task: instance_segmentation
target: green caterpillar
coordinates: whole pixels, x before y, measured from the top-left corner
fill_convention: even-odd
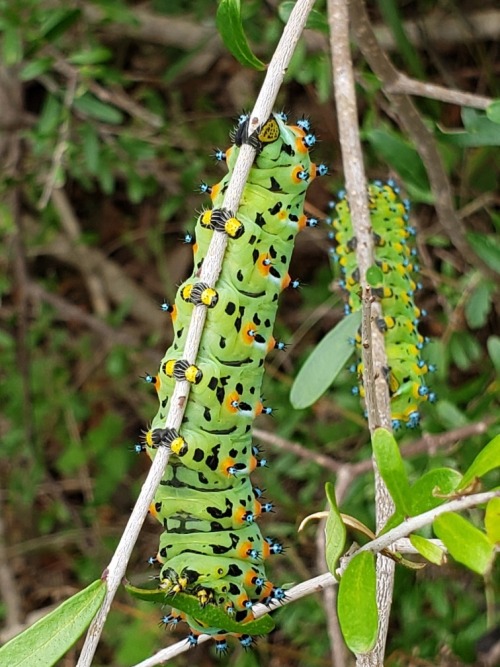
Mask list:
[[[384,334],[388,361],[387,378],[391,400],[393,427],[396,431],[404,423],[409,428],[416,428],[420,421],[420,405],[426,401],[435,402],[436,396],[425,383],[425,374],[435,369],[421,358],[421,351],[427,341],[418,331],[419,318],[425,314],[414,303],[414,293],[421,286],[415,280],[415,274],[419,271],[416,261],[416,250],[411,243],[416,231],[409,224],[409,201],[400,199],[398,187],[392,180],[385,184],[377,181],[369,185],[369,204],[375,250],[375,263],[381,269],[382,283],[371,291],[380,299],[384,316],[376,324]],[[361,309],[359,278],[355,249],[357,241],[353,231],[348,204],[344,193],[340,193],[338,201],[330,204],[335,216],[329,221],[332,226],[330,237],[334,242],[332,253],[333,262],[339,265],[341,277],[339,283],[346,296],[345,314]],[[349,367],[360,379],[360,387],[355,387],[354,392],[364,396],[364,389],[361,384],[363,367],[361,362]],[[355,343],[359,349],[360,341],[359,335]]]
[[[219,653],[228,650],[225,627],[207,627],[201,611],[210,604],[225,610],[227,617],[242,624],[239,640],[245,648],[252,644],[252,636],[245,633],[245,624],[253,619],[252,608],[255,603],[284,599],[286,591],[267,580],[263,563],[270,555],[282,553],[283,548],[277,540],[263,537],[256,521],[261,514],[272,510],[272,504],[263,502],[261,490],[252,486],[249,475],[265,462],[252,440],[251,427],[256,415],[272,410],[263,406],[261,392],[265,356],[272,348],[284,349],[284,345],[275,341],[272,334],[280,292],[289,285],[288,267],[297,231],[316,222],[302,213],[307,186],[317,175],[327,174],[327,167],[312,163],[308,152],[316,141],[306,118],[289,127],[285,113],[274,114],[255,132],[248,136],[248,116],[242,116],[232,136],[234,145],[225,152],[217,151],[216,158],[226,161],[229,172],[217,185],[201,184],[200,191],[211,196],[212,208],[199,214],[194,235],[188,234],[185,240],[193,245],[194,265],[192,276],[179,287],[174,304],[163,303],[162,309],[172,315],[174,342],[162,360],[157,376],[145,376],[157,389],[160,407],[145,437],[145,448],[152,459],[158,447],[169,446],[171,457],[151,510],[165,528],[155,560],[161,564],[160,586],[175,608],[175,593],[187,593],[199,601],[200,617],[173,610],[162,621],[174,625],[183,620],[191,627],[188,642],[194,646],[201,631],[213,635]],[[245,142],[256,148],[256,157],[237,212],[225,211],[221,206],[240,148]],[[212,236],[221,232],[229,236],[222,271],[215,287],[200,282],[198,277]],[[207,308],[207,317],[195,366],[183,358],[186,337],[193,308]],[[164,427],[176,381],[186,380],[192,384],[180,432]]]

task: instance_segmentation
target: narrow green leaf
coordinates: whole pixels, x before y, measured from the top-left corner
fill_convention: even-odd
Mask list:
[[[388,26],[392,33],[396,44],[396,51],[405,61],[411,74],[417,78],[422,80],[426,78],[426,74],[425,69],[419,56],[419,52],[410,41],[406,33],[400,7],[400,3],[396,0],[379,0],[378,5],[382,15],[384,23]]]
[[[475,253],[492,269],[498,273],[500,273],[500,241],[497,236],[483,234],[475,232],[467,232],[467,238]]]
[[[11,66],[21,62],[23,55],[23,46],[20,29],[17,26],[7,25],[3,31],[1,43],[2,60],[6,66]]]
[[[478,574],[484,575],[490,568],[495,552],[494,547],[486,535],[457,513],[448,513],[438,517],[433,523],[433,529],[438,538],[442,540],[453,558]]]
[[[489,354],[494,366],[497,373],[500,373],[500,336],[490,336],[487,341],[487,347]]]
[[[339,322],[336,327],[323,338],[313,351],[300,370],[291,388],[290,400],[293,406],[297,409],[305,408],[311,405],[322,396],[343,368],[354,351],[354,347],[349,340],[357,334],[361,321],[361,312],[356,312],[349,315]]]
[[[243,633],[253,635],[268,634],[274,627],[274,621],[268,613],[256,620],[246,623],[239,623],[228,616],[221,608],[214,605],[208,605],[204,608],[200,607],[200,602],[196,597],[182,593],[178,593],[173,597],[168,597],[163,589],[143,589],[132,586],[126,584],[125,589],[134,597],[146,601],[159,603],[163,605],[172,603],[178,609],[213,628],[223,628],[225,632]]]
[[[74,106],[77,110],[86,115],[106,123],[113,124],[120,124],[123,120],[124,116],[122,112],[115,107],[100,101],[100,100],[90,93],[85,93],[80,97],[74,100]]]
[[[106,586],[104,581],[98,580],[67,600],[46,616],[41,619],[0,648],[0,664],[10,667],[51,667],[64,655],[86,629],[98,610],[105,596]]]
[[[401,511],[406,515],[410,514],[409,495],[410,489],[407,476],[397,442],[392,434],[388,431],[382,428],[377,428],[373,434],[372,443],[373,451],[379,472],[384,481],[395,504],[397,510]]]
[[[411,543],[424,558],[435,565],[441,566],[446,562],[445,551],[438,546],[427,539],[418,535],[412,534],[409,537]]]
[[[491,300],[495,287],[491,282],[485,280],[480,282],[470,295],[465,305],[465,313],[468,324],[473,329],[478,329],[485,325],[492,305]]]
[[[65,33],[79,18],[81,13],[80,9],[62,8],[55,8],[47,14],[47,18],[42,24],[40,28],[40,37],[49,42],[56,40],[59,36]]]
[[[413,516],[423,513],[440,505],[446,501],[446,496],[452,494],[459,484],[462,479],[462,475],[456,471],[450,468],[436,468],[425,473],[411,486],[409,503],[410,507],[410,515]]]
[[[459,491],[468,487],[475,478],[479,478],[495,468],[500,467],[500,434],[493,438],[479,453],[474,460],[469,468],[463,476],[462,481],[457,490]]]
[[[500,498],[496,497],[490,500],[486,506],[485,521],[485,527],[488,538],[492,544],[500,545]]]
[[[94,175],[98,175],[100,170],[100,142],[94,123],[84,123],[80,129],[83,141],[82,142],[83,154],[86,166],[89,172]]]
[[[376,599],[376,586],[375,555],[369,552],[362,552],[353,557],[343,574],[339,584],[338,599],[338,615],[341,628],[347,646],[356,654],[366,653],[372,649],[376,642],[378,627],[378,613]]]
[[[488,119],[495,123],[500,124],[500,100],[495,100],[487,107],[486,111],[486,115]]]
[[[336,577],[336,572],[338,560],[344,550],[346,535],[346,529],[339,512],[336,502],[334,486],[328,481],[325,486],[325,491],[330,507],[330,511],[326,521],[325,532],[326,537],[325,554],[327,564],[330,572]]]
[[[399,173],[405,184],[408,189],[411,187],[420,194],[418,199],[427,203],[432,203],[433,199],[428,180],[425,168],[419,155],[416,149],[394,132],[389,132],[384,129],[372,129],[363,134],[371,144],[374,150],[390,165]]]
[[[267,66],[253,54],[248,44],[243,28],[241,15],[240,0],[221,0],[217,11],[216,20],[216,25],[225,45],[235,58],[243,65],[258,70],[264,70]]]
[[[438,135],[443,142],[456,146],[463,147],[500,146],[500,134],[498,130],[497,123],[490,119],[484,112],[480,112],[474,109],[464,107],[462,110],[462,118],[465,130],[449,129],[437,128]]]
[[[27,63],[20,71],[20,77],[22,81],[29,81],[34,79],[48,71],[51,67],[53,63],[53,58],[46,56],[47,57],[42,57]]]
[[[440,400],[436,406],[436,411],[443,425],[450,429],[465,426],[468,422],[467,416],[452,402],[445,400]],[[461,368],[463,367],[457,362],[457,357],[453,354],[455,363]],[[453,353],[455,353],[459,348],[453,348]]]
[[[92,48],[83,50],[73,54],[68,59],[69,62],[75,65],[82,66],[94,65],[108,62],[114,53],[108,48],[100,45]]]

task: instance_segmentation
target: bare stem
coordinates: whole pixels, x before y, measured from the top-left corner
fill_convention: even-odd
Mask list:
[[[349,40],[349,20],[346,0],[329,0],[328,5],[333,74],[342,158],[349,206],[357,243],[356,251],[362,292],[362,340],[363,380],[370,433],[379,425],[391,430],[390,400],[382,369],[387,366],[383,335],[372,323],[380,314],[380,306],[373,301],[365,273],[373,263],[373,239],[367,199],[367,188],[359,132],[353,70]],[[376,646],[371,653],[357,656],[358,667],[382,664],[391,605],[394,573],[394,564],[383,556],[379,556],[377,562],[377,601],[379,612],[379,632]],[[377,529],[383,525],[394,509],[389,494],[375,467]]]

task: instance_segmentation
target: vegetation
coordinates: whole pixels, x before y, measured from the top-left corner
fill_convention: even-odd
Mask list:
[[[252,107],[264,75],[236,61],[217,34],[215,2],[160,0],[145,6],[119,0],[72,3],[31,0],[0,0],[0,153],[1,371],[0,395],[1,485],[0,560],[2,643],[100,576],[113,552],[150,465],[133,447],[156,408],[156,398],[140,376],[155,369],[171,337],[168,319],[160,309],[190,269],[190,248],[181,242],[205,201],[195,192],[199,181],[218,182],[223,172],[210,156],[215,146],[223,148],[240,109]],[[466,473],[451,489],[466,489],[467,472],[487,443],[499,433],[500,357],[498,278],[500,263],[497,154],[500,141],[500,105],[495,81],[494,4],[401,2],[367,3],[375,33],[396,67],[408,77],[391,80],[365,43],[356,38],[361,2],[353,0],[354,47],[360,130],[368,178],[396,178],[412,200],[424,286],[418,302],[428,312],[420,331],[431,338],[427,356],[438,368],[431,381],[440,401],[426,407],[421,431],[406,431],[398,438],[404,459],[396,476],[385,476],[394,498],[436,467]],[[265,395],[275,412],[258,423],[258,437],[267,450],[270,467],[259,471],[259,484],[278,505],[268,528],[287,545],[286,555],[274,563],[273,580],[295,584],[325,571],[321,531],[310,522],[299,534],[296,528],[306,516],[325,509],[325,483],[334,482],[341,512],[374,529],[374,492],[370,437],[358,398],[352,394],[353,376],[343,368],[330,389],[309,409],[293,410],[289,397],[294,378],[320,340],[343,318],[342,298],[329,264],[326,226],[300,234],[291,271],[303,287],[283,294],[276,337],[289,343],[285,353],[269,358]],[[398,566],[386,655],[387,665],[464,665],[477,663],[487,648],[486,633],[498,626],[499,567],[475,569],[454,552],[446,565],[415,570]],[[313,184],[308,195],[308,212],[325,219],[329,201],[344,184],[333,99],[324,2],[319,2],[289,68],[277,106],[310,117],[321,140],[314,157],[330,165],[332,177]],[[221,665],[329,665],[328,609],[321,597],[310,595],[275,612],[276,631],[258,643],[255,652],[234,651]],[[129,666],[184,635],[159,629],[160,608],[134,599],[123,589],[117,596],[94,664]],[[292,4],[242,2],[244,37],[260,61],[269,62]],[[157,549],[159,528],[148,518],[127,570],[128,579],[140,586],[151,576],[146,561]],[[418,139],[421,128],[404,110],[407,92],[428,135],[430,148]],[[487,489],[499,487],[498,467],[478,473]],[[469,527],[484,528],[484,508],[466,512]],[[196,648],[196,665],[214,664],[211,647]],[[76,664],[79,644],[58,663],[66,667]],[[442,173],[428,156],[434,149],[443,161]],[[193,664],[192,654],[177,657],[171,664]],[[248,58],[238,36],[241,60]],[[357,531],[348,540],[366,541]],[[494,536],[495,514],[488,529]]]

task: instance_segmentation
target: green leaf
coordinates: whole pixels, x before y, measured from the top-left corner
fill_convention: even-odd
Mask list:
[[[67,31],[79,18],[81,13],[80,9],[71,9],[55,8],[47,14],[48,18],[43,22],[40,28],[40,37],[48,42],[52,42]]]
[[[89,116],[103,122],[111,124],[118,124],[122,123],[124,116],[122,112],[115,107],[101,101],[89,92],[85,93],[74,101],[74,107],[79,111],[87,116]]]
[[[112,50],[100,45],[93,48],[84,50],[73,54],[68,58],[69,62],[75,65],[82,66],[94,65],[104,63],[110,60],[113,54]]]
[[[500,336],[492,336],[488,337],[487,343],[487,347],[489,354],[494,366],[497,373],[500,373]]]
[[[436,519],[433,523],[433,529],[438,538],[442,540],[452,557],[476,573],[483,575],[489,571],[494,557],[495,549],[486,535],[457,513],[446,513]]]
[[[495,287],[490,281],[481,281],[470,295],[465,305],[465,313],[468,324],[473,329],[480,328],[485,325],[491,308],[491,297]]]
[[[375,555],[369,552],[362,552],[352,558],[342,576],[339,584],[338,599],[338,615],[341,628],[347,646],[356,654],[366,653],[372,649],[376,642],[378,627],[378,613],[376,599],[376,586]]]
[[[176,609],[180,610],[213,628],[224,628],[225,632],[243,633],[253,635],[268,634],[274,627],[274,621],[268,613],[257,620],[246,623],[239,623],[229,617],[221,608],[214,605],[208,605],[202,609],[199,601],[196,597],[182,593],[177,593],[173,596],[167,596],[163,589],[142,589],[126,584],[125,589],[134,597],[149,602],[156,602],[162,604],[172,604]]]
[[[480,112],[474,109],[464,107],[462,110],[462,121],[466,130],[451,130],[438,128],[438,133],[443,141],[454,146],[465,147],[496,146],[500,146],[500,134],[498,130],[497,123],[491,120],[484,112]]]
[[[413,188],[415,192],[419,192],[418,201],[429,203],[433,203],[433,196],[431,192],[425,168],[419,155],[415,148],[405,141],[398,135],[383,129],[372,129],[363,133],[366,138],[371,144],[374,150],[391,166],[399,173],[405,184],[408,189]]]
[[[475,253],[492,269],[498,273],[500,273],[500,239],[496,236],[483,234],[475,232],[468,232],[466,236]]]
[[[297,409],[305,408],[311,405],[322,396],[343,368],[355,350],[349,339],[355,337],[361,322],[361,312],[356,312],[350,314],[338,323],[336,327],[327,334],[319,343],[301,368],[292,386],[290,400],[293,406]]]
[[[458,332],[454,332],[449,343],[448,348],[452,358],[456,365],[462,370],[467,370],[473,362],[478,361],[482,355],[482,350],[476,337],[465,331]]]
[[[325,486],[325,491],[330,507],[330,511],[326,521],[325,532],[326,537],[325,554],[327,565],[331,573],[336,577],[336,572],[338,560],[344,550],[346,535],[346,529],[339,512],[336,502],[334,487],[329,481]]]
[[[446,561],[446,555],[444,550],[427,539],[418,535],[412,534],[409,537],[411,543],[424,558],[435,565],[442,566]]]
[[[500,498],[496,497],[493,498],[487,503],[485,517],[485,527],[488,538],[493,545],[500,545]]]
[[[80,129],[83,141],[82,142],[84,160],[87,168],[90,173],[94,175],[98,175],[100,170],[100,145],[99,136],[93,123],[84,123]]]
[[[327,34],[329,30],[327,21],[324,13],[314,9],[312,9],[309,14],[306,25],[306,29],[317,30]],[[291,1],[281,2],[278,11],[279,18],[285,23],[287,22],[292,11],[296,3]]]
[[[67,600],[50,613],[0,648],[0,664],[11,667],[49,667],[58,661],[84,632],[97,612],[105,596],[106,586],[104,581],[98,580]]]
[[[29,81],[35,79],[46,72],[52,67],[53,61],[53,57],[45,56],[47,57],[42,57],[27,63],[20,71],[20,77],[22,81]]]
[[[366,273],[366,279],[369,285],[373,287],[379,286],[384,281],[384,275],[380,267],[374,265],[369,267]]]
[[[475,478],[480,478],[493,469],[500,467],[500,433],[490,441],[479,453],[474,460],[469,468],[464,475],[461,483],[457,489],[457,492],[468,487]]]
[[[450,429],[464,426],[468,424],[468,420],[465,414],[453,403],[444,399],[439,401],[436,407],[436,411],[442,424],[446,426],[446,428]],[[455,357],[455,362],[461,369],[462,367]]]
[[[23,46],[20,29],[16,26],[9,25],[5,27],[2,36],[1,44],[2,60],[4,61],[4,65],[11,66],[21,62],[23,55]]]
[[[494,101],[487,107],[486,111],[486,115],[488,119],[495,123],[500,124],[500,99]]]
[[[378,470],[386,485],[397,509],[407,515],[410,513],[409,496],[410,489],[407,476],[397,442],[392,434],[384,428],[377,428],[374,432],[372,439],[372,447]]]
[[[217,11],[216,20],[216,25],[225,45],[235,58],[243,65],[258,70],[264,70],[267,66],[255,56],[250,49],[243,28],[241,16],[240,0],[221,0]]]
[[[419,52],[410,41],[405,30],[400,4],[397,0],[379,0],[378,7],[382,14],[384,24],[388,26],[394,38],[396,45],[396,51],[408,66],[409,72],[417,78],[424,80],[426,77],[426,71],[419,56]]]
[[[410,515],[413,516],[423,513],[440,505],[446,501],[446,497],[453,493],[462,479],[462,475],[458,472],[450,468],[437,468],[427,472],[423,475],[414,483],[410,489]]]

